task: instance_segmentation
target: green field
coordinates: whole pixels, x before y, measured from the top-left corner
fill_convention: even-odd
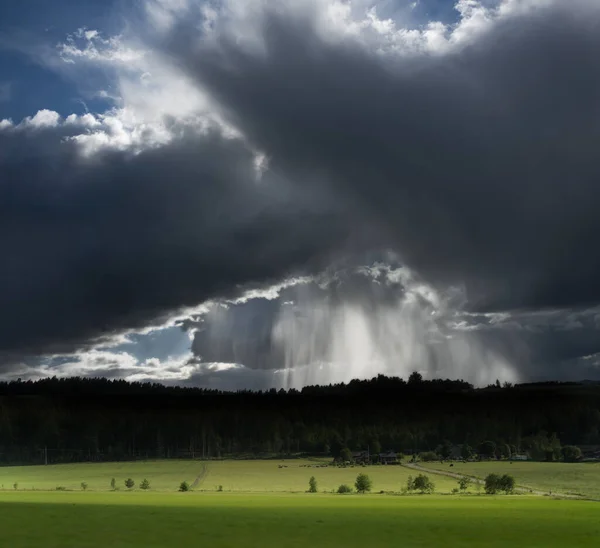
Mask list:
[[[384,546],[431,547],[498,547],[511,546],[578,547],[597,546],[600,533],[597,502],[520,495],[491,497],[483,495],[455,496],[445,494],[400,496],[407,477],[419,472],[401,466],[337,467],[320,468],[317,461],[304,460],[222,461],[207,462],[170,460],[141,462],[10,467],[0,467],[0,547],[25,548],[42,546],[48,548],[154,548],[198,546],[230,547]],[[328,493],[342,483],[353,484],[356,474],[366,471],[373,480],[373,493],[365,495],[340,495]],[[431,474],[439,493],[449,493],[457,484],[455,479]],[[506,464],[522,484],[532,476],[520,472],[534,469],[532,463]],[[456,471],[483,475],[492,470],[492,463],[475,464],[473,471],[455,464]],[[193,492],[180,493],[176,490],[182,480],[192,483],[200,477]],[[320,493],[305,494],[311,474],[318,479]],[[137,486],[144,477],[152,483],[149,492],[140,491]],[[125,490],[124,481],[129,476],[137,482],[136,489]],[[120,488],[113,493],[109,487],[114,476]],[[558,464],[556,470],[561,474],[573,465]],[[85,492],[79,487],[83,480],[89,485]],[[591,482],[598,481],[591,476],[585,476]],[[223,492],[216,492],[219,485],[223,486]],[[493,471],[504,471],[496,465]]]
[[[600,500],[600,463],[555,463],[515,461],[511,464],[506,461],[492,461],[488,462],[473,462],[465,463],[457,462],[450,468],[448,464],[434,463],[420,463],[421,466],[434,470],[439,470],[483,478],[489,473],[510,474],[514,476],[518,484],[542,491],[547,492],[582,495],[586,497]]]
[[[408,475],[416,472],[400,466],[379,466],[339,468],[335,467],[319,468],[319,461],[303,460],[288,460],[284,462],[275,460],[238,460],[201,462],[190,460],[166,460],[141,462],[9,467],[0,467],[0,486],[4,489],[13,489],[14,483],[18,483],[18,490],[53,490],[57,487],[64,487],[70,490],[80,490],[80,482],[86,482],[90,491],[110,491],[110,481],[114,476],[120,489],[125,490],[124,480],[130,477],[136,482],[136,488],[145,477],[150,481],[152,491],[176,491],[180,483],[185,480],[191,485],[200,476],[196,490],[215,491],[220,484],[226,492],[303,492],[307,490],[309,478],[314,475],[318,482],[319,491],[331,491],[344,482],[352,486],[358,473],[365,472],[372,478],[374,491],[401,491],[405,485]],[[450,492],[456,485],[456,480],[439,476],[434,479],[437,492]],[[287,468],[278,468],[283,464]]]
[[[600,533],[597,504],[592,502],[560,500],[538,497],[464,497],[436,496],[406,497],[385,495],[269,494],[194,493],[2,492],[0,496],[0,546],[19,548],[43,546],[47,548],[131,548],[135,547],[154,548],[198,546],[275,547],[393,546],[424,547],[454,546],[463,547],[504,547],[508,546],[547,547],[596,547]]]

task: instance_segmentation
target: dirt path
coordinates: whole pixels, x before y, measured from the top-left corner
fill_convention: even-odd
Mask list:
[[[201,471],[190,486],[192,489],[197,487],[202,482],[203,482],[206,477],[208,473],[208,466],[204,463],[203,462]]]
[[[454,472],[440,470],[423,467],[416,463],[408,463],[406,462],[401,465],[421,472],[426,472],[432,474],[445,476],[457,479],[457,480],[464,477],[469,478],[474,483],[485,484],[484,480],[479,478]],[[521,486],[516,486],[514,490],[516,493],[531,494],[541,496],[554,496],[559,498],[584,499],[585,497],[574,495],[560,493],[552,491],[548,492]]]

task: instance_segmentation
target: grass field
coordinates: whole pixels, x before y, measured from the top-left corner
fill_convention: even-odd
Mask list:
[[[483,478],[489,473],[510,474],[514,476],[518,484],[547,492],[553,491],[561,493],[582,495],[594,499],[600,499],[600,463],[552,463],[515,461],[511,464],[505,461],[493,461],[491,462],[474,462],[464,463],[456,462],[451,469],[448,464],[434,463],[419,463],[424,467],[434,470],[439,470]]]
[[[229,461],[209,462],[168,460],[164,461],[12,467],[0,467],[0,547],[89,548],[159,548],[209,545],[214,547],[399,546],[426,548],[448,547],[561,546],[578,547],[597,546],[600,535],[597,503],[579,500],[561,500],[532,496],[503,496],[393,495],[403,489],[408,476],[419,472],[401,466],[337,467],[316,468],[317,461]],[[600,467],[584,465],[517,463],[456,464],[451,470],[477,476],[508,469],[520,483],[541,487],[553,477],[552,488],[572,491],[582,482],[588,482],[588,491],[598,488]],[[373,494],[336,495],[327,492],[346,482],[351,485],[359,472],[367,472],[373,481]],[[456,485],[456,479],[431,474],[439,493],[449,493]],[[182,480],[192,483],[198,476],[202,477],[192,493],[175,492]],[[320,493],[305,494],[311,474],[317,478]],[[145,493],[137,488],[143,477],[151,481],[151,490]],[[137,482],[135,490],[126,491],[123,481],[130,476]],[[110,481],[114,476],[121,489],[110,491]],[[86,493],[80,489],[82,480],[89,484]],[[447,466],[430,464],[447,472]],[[71,491],[55,491],[58,485]],[[222,484],[224,492],[215,491]]]
[[[201,476],[196,490],[215,491],[220,484],[226,492],[303,492],[307,490],[309,478],[314,475],[317,480],[319,491],[331,491],[344,482],[352,486],[358,473],[366,472],[373,481],[373,491],[401,491],[406,484],[407,476],[416,473],[401,466],[389,466],[308,468],[301,465],[317,465],[318,461],[302,460],[287,460],[283,463],[275,460],[212,461],[207,463],[189,460],[166,460],[141,462],[60,465],[13,467],[0,467],[0,486],[4,489],[13,489],[14,483],[18,483],[18,490],[53,490],[60,486],[72,490],[80,490],[80,482],[86,482],[90,491],[110,491],[110,481],[114,476],[120,489],[125,490],[124,482],[129,476],[136,481],[136,488],[145,477],[150,481],[152,491],[176,491],[180,483],[185,480],[191,485],[197,477]],[[458,484],[451,478],[436,476],[434,480],[437,492],[448,493]],[[286,468],[279,468],[279,464],[285,464]]]
[[[597,504],[592,502],[560,500],[538,497],[461,497],[439,496],[406,497],[385,495],[267,494],[194,493],[2,492],[0,496],[0,546],[23,548],[42,546],[46,548],[131,548],[136,547],[153,548],[198,546],[275,547],[337,546],[475,547],[536,546],[553,547],[596,547],[600,536]]]

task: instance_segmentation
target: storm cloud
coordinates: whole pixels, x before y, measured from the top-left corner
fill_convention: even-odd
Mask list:
[[[600,255],[595,248],[600,226],[600,165],[597,160],[600,126],[600,6],[593,1],[505,0],[487,8],[474,1],[457,2],[461,17],[455,25],[431,24],[409,30],[367,8],[357,20],[349,4],[322,0],[277,3],[277,8],[261,2],[224,2],[218,9],[202,2],[148,1],[150,27],[138,31],[135,44],[151,52],[157,73],[168,75],[165,90],[191,101],[167,101],[157,121],[120,131],[117,111],[66,120],[45,110],[19,124],[0,122],[0,243],[4,262],[0,274],[0,354],[7,365],[24,356],[65,353],[91,348],[119,333],[166,320],[181,310],[209,301],[229,304],[181,325],[194,332],[192,348],[198,371],[247,381],[250,370],[304,367],[308,358],[332,362],[332,319],[310,320],[320,331],[313,354],[286,356],[295,343],[273,342],[288,302],[304,292],[305,313],[318,311],[323,289],[309,283],[282,290],[281,299],[234,303],[249,287],[262,288],[303,275],[313,278],[327,266],[351,256],[353,264],[372,264],[378,250],[391,249],[410,272],[444,300],[443,315],[433,323],[444,343],[429,341],[430,328],[409,337],[421,349],[403,362],[402,372],[427,362],[431,374],[456,374],[484,382],[499,371],[519,370],[522,378],[540,376],[545,366],[564,377],[575,359],[595,363],[597,323],[592,312],[600,302]],[[441,309],[421,303],[412,317],[398,312],[398,294],[355,284],[338,296],[342,307],[358,303],[376,319],[389,307],[399,325],[429,326],[423,315]],[[83,50],[70,43],[60,51],[67,61],[121,62],[118,52],[104,55],[88,45],[119,48],[121,43],[81,31],[78,37],[89,42]],[[152,77],[146,66],[137,84],[128,72],[119,73],[123,97],[146,113],[158,110],[147,84]],[[396,328],[381,332],[367,343],[383,347]],[[530,328],[540,316],[554,319],[556,327]],[[227,369],[207,369],[200,361],[237,363]],[[251,386],[273,381],[263,370]]]

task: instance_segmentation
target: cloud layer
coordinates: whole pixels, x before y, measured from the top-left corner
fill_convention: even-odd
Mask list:
[[[325,0],[276,3],[229,0],[218,5],[187,0],[146,1],[145,12],[120,35],[107,38],[94,29],[80,29],[55,51],[65,73],[76,79],[76,67],[113,72],[114,90],[97,90],[114,104],[108,112],[65,117],[46,109],[20,122],[0,121],[0,239],[5,267],[0,271],[0,355],[7,367],[33,355],[94,351],[120,333],[158,324],[206,301],[235,300],[252,286],[262,289],[291,276],[306,275],[311,282],[287,287],[274,300],[237,301],[235,314],[209,312],[190,349],[197,354],[184,374],[241,375],[242,369],[293,369],[319,362],[377,361],[372,371],[403,372],[424,362],[432,373],[466,376],[483,383],[501,371],[538,376],[545,363],[556,363],[561,375],[577,360],[595,363],[595,308],[600,302],[600,257],[594,246],[600,228],[597,147],[600,137],[600,7],[593,1],[509,0],[493,3],[462,0],[457,3],[457,23],[430,22],[417,25],[409,2],[394,12],[387,4]],[[355,264],[373,265],[371,251],[391,248],[422,284],[439,297],[435,308],[406,306],[406,279],[397,295],[354,283],[335,306],[311,276],[347,256]],[[554,319],[566,343],[551,345],[548,325],[537,335],[531,331],[534,316]],[[302,313],[311,315],[306,333],[284,303],[303,298]],[[392,364],[410,342],[419,341],[397,370]],[[345,344],[361,335],[368,356]],[[453,336],[440,346],[428,339],[434,331]],[[426,313],[439,310],[444,302],[444,322],[427,320]],[[203,362],[236,362],[236,366],[209,369]],[[388,342],[408,331],[401,349]],[[287,340],[300,328],[302,343]],[[183,328],[197,329],[198,317]]]

